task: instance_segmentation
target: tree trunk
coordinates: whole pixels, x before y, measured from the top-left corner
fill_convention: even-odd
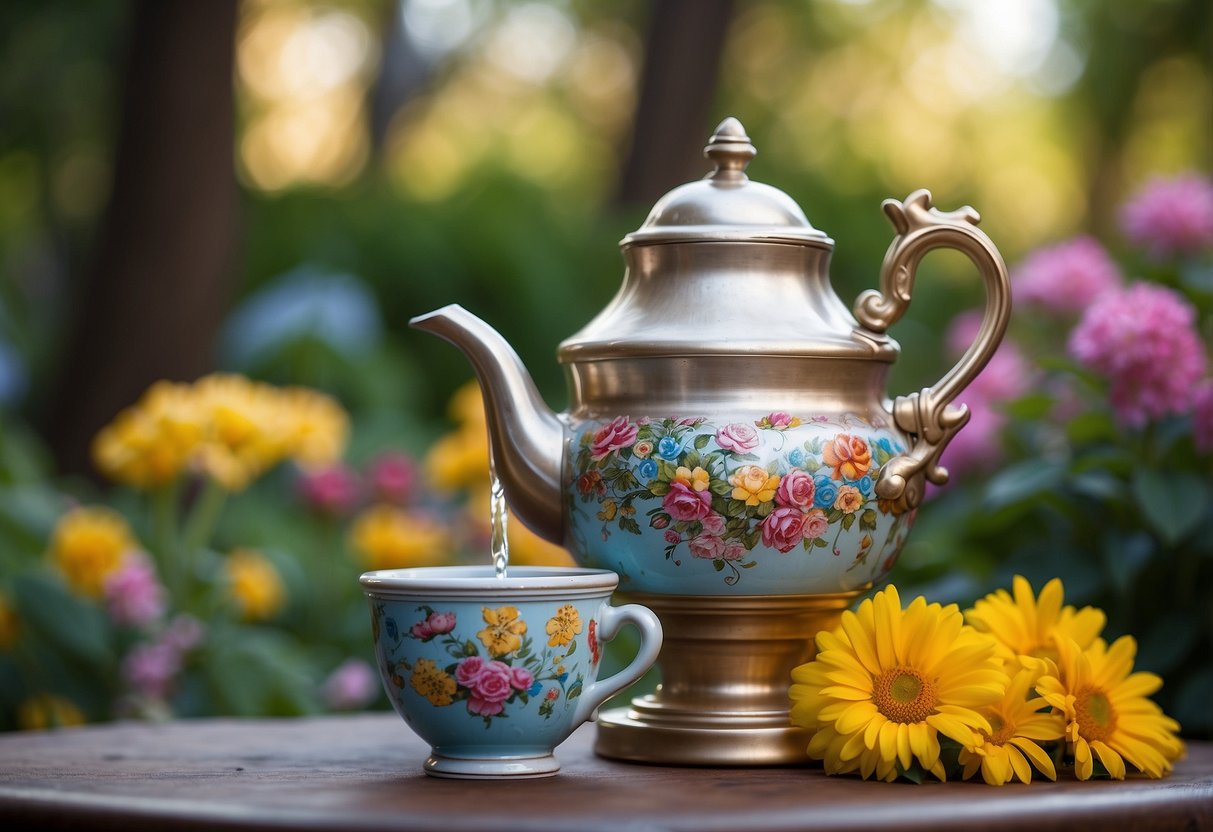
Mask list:
[[[233,66],[237,0],[141,0],[135,4],[111,194],[86,274],[76,293],[77,303],[47,421],[49,439],[63,471],[77,473],[89,471],[89,444],[96,431],[158,378],[191,379],[213,367],[214,341],[227,299],[237,232],[237,190],[234,175]]]
[[[643,76],[629,155],[622,172],[618,197],[619,203],[649,205],[677,184],[700,177],[708,170],[699,153],[715,125],[711,112],[724,45],[733,9],[732,0],[659,0],[655,4],[646,43]]]

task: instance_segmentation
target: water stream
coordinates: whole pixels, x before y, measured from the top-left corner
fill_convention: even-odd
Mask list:
[[[497,579],[506,579],[509,560],[509,551],[507,535],[507,510],[503,486],[496,473],[495,466],[490,454],[490,510],[491,532],[490,545],[493,562]]]

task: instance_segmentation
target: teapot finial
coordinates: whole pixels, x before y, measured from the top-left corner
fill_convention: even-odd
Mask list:
[[[757,152],[740,121],[730,115],[719,124],[704,150],[705,155],[715,163],[715,170],[706,178],[717,179],[747,179],[744,171]]]

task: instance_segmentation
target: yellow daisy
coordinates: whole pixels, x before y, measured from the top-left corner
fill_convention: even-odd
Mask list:
[[[1024,577],[1016,575],[1013,580],[1013,595],[1002,588],[976,602],[965,614],[966,621],[976,629],[994,636],[999,645],[998,653],[1006,662],[1026,667],[1037,664],[1040,659],[1057,659],[1056,641],[1061,637],[1073,639],[1082,650],[1088,648],[1101,632],[1105,622],[1105,614],[1100,610],[1089,606],[1077,611],[1073,606],[1063,606],[1064,592],[1062,582],[1056,577],[1045,584],[1038,597],[1034,596],[1031,585]]]
[[[1052,781],[1057,778],[1052,758],[1036,743],[1060,740],[1064,734],[1064,724],[1060,716],[1053,712],[1041,713],[1048,706],[1044,699],[1036,696],[1033,687],[1039,672],[1025,668],[1014,675],[1002,700],[983,712],[993,730],[974,732],[974,743],[963,748],[958,759],[964,767],[963,777],[968,780],[980,769],[985,783],[998,786],[1017,779],[1024,783],[1031,783],[1032,771],[1029,762]]]
[[[1037,684],[1037,690],[1047,702],[1063,714],[1066,723],[1065,738],[1074,758],[1076,775],[1083,781],[1092,777],[1094,756],[1098,758],[1113,779],[1125,779],[1125,760],[1152,778],[1159,778],[1172,769],[1173,762],[1183,755],[1184,745],[1177,735],[1180,726],[1147,697],[1161,687],[1163,681],[1157,675],[1145,672],[1131,673],[1137,646],[1132,636],[1123,636],[1108,647],[1101,638],[1084,651],[1071,639],[1059,639],[1056,672],[1043,675]]]
[[[917,762],[942,781],[947,776],[940,760],[940,733],[964,745],[974,743],[974,730],[994,731],[980,710],[1001,699],[1008,683],[992,639],[966,626],[956,605],[928,604],[919,596],[903,611],[896,587],[890,586],[852,611],[844,612],[839,628],[817,634],[817,657],[793,671],[791,722],[814,732],[807,750],[811,757],[823,759],[828,774],[859,771],[861,775],[890,781]]]

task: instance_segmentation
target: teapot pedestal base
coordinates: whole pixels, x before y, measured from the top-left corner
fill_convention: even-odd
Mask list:
[[[770,596],[677,596],[628,593],[619,600],[643,604],[653,610],[662,622],[665,638],[658,662],[663,680],[654,693],[634,699],[630,707],[605,711],[599,715],[595,752],[607,758],[654,764],[718,766],[786,765],[806,762],[807,731],[790,725],[788,691],[791,669],[812,659],[816,632],[835,626],[843,613],[867,588],[833,594]]]

